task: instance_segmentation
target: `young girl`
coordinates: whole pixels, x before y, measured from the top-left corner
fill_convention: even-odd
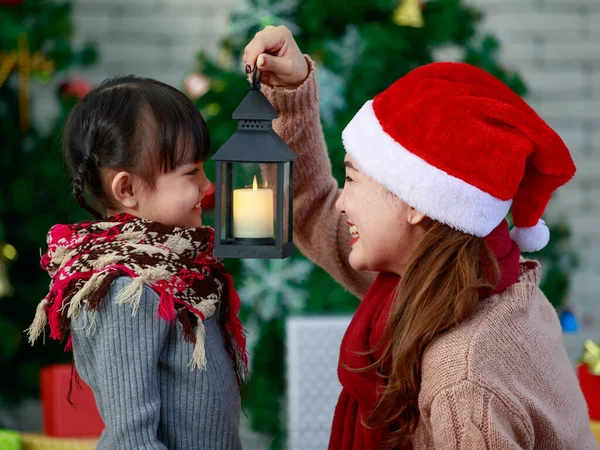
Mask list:
[[[94,392],[105,427],[98,444],[98,449],[241,449],[238,430],[240,407],[239,389],[247,374],[244,333],[237,315],[240,305],[227,270],[212,257],[213,229],[201,225],[201,202],[209,185],[202,166],[211,146],[206,126],[196,106],[178,90],[157,81],[129,76],[105,81],[74,108],[65,126],[63,153],[73,177],[73,193],[79,205],[96,217],[95,221],[53,226],[47,237],[48,249],[40,262],[51,277],[50,293],[40,304],[28,334],[33,343],[49,320],[52,339],[62,339],[69,334],[67,347],[72,346],[77,371]]]
[[[520,251],[534,251],[548,243],[548,231],[540,218],[553,191],[573,177],[575,166],[563,141],[521,98],[487,72],[467,64],[436,63],[417,68],[365,104],[344,130],[346,182],[341,191],[333,178],[319,119],[318,98],[313,63],[303,56],[288,29],[267,26],[247,45],[244,57],[248,72],[256,63],[263,74],[263,90],[280,114],[273,127],[299,155],[294,168],[294,239],[299,248],[355,294],[363,298],[341,344],[338,373],[343,388],[333,418],[329,450],[432,449],[598,449],[590,428],[585,401],[566,353],[556,312],[539,289],[540,265],[520,258]],[[505,217],[510,206],[516,227],[510,235]],[[273,180],[275,173],[267,171],[268,179]]]

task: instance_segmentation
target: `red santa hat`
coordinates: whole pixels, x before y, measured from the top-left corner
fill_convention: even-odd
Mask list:
[[[429,217],[469,234],[484,238],[505,218],[511,207],[514,225],[511,235],[524,252],[538,251],[549,242],[549,231],[541,217],[554,190],[572,178],[576,168],[562,139],[522,99],[503,83],[485,71],[464,63],[439,62],[423,66],[410,72],[363,106],[344,130],[342,136],[345,148],[363,171],[408,204]]]

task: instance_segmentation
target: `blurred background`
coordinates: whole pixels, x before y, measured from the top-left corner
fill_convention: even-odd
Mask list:
[[[86,0],[72,1],[0,0],[0,428],[44,439],[39,371],[50,364],[71,362],[60,343],[48,342],[30,347],[23,332],[31,323],[36,305],[46,295],[49,279],[39,267],[40,248],[45,248],[45,235],[52,224],[85,219],[71,198],[68,175],[60,157],[60,131],[71,108],[94,86],[107,77],[129,73],[154,78],[178,87],[194,100],[208,123],[215,151],[238,127],[230,116],[248,90],[239,55],[252,36],[266,25],[286,25],[296,36],[301,49],[316,61],[321,103],[321,115],[336,178],[343,181],[341,131],[362,104],[414,67],[436,60],[466,61],[486,69],[523,96],[568,144],[578,169],[576,177],[555,195],[544,216],[551,229],[551,244],[534,257],[543,261],[543,287],[561,319],[567,351],[575,367],[587,338],[600,343],[600,155],[600,0],[219,0]],[[250,338],[252,379],[244,401],[243,436],[245,449],[325,448],[338,386],[335,374],[339,341],[358,301],[299,254],[283,261],[227,260],[243,300],[243,316]],[[80,437],[77,428],[53,443],[68,448],[87,448],[93,444],[67,439]],[[208,198],[206,222],[212,221]],[[215,179],[212,164],[207,169],[210,179]],[[0,435],[0,449],[9,448]],[[44,409],[55,408],[44,400]]]

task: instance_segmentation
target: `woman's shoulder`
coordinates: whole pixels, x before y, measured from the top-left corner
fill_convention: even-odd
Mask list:
[[[539,288],[540,268],[538,262],[523,260],[521,264],[521,276],[519,281],[503,292],[483,300],[474,314],[457,326],[437,338],[426,350],[422,365],[422,383],[432,394],[453,384],[468,380],[497,389],[503,389],[509,378],[515,383],[528,382],[531,372],[546,370],[550,367],[557,367],[561,370],[572,370],[562,340],[562,333],[556,312]]]

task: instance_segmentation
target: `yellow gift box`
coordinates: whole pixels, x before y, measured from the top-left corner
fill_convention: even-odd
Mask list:
[[[592,421],[591,424],[591,428],[592,432],[595,436],[600,446],[600,422],[596,421]]]
[[[21,433],[21,450],[95,450],[97,443],[97,439],[58,438],[50,437],[38,434],[25,433]]]
[[[97,440],[93,439],[54,438],[36,434],[20,433],[21,443],[21,450],[94,450],[97,444]],[[592,421],[590,424],[591,429],[597,440],[600,446],[600,422]]]

